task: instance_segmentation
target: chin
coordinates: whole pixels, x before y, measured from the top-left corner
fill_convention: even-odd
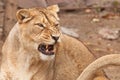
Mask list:
[[[40,54],[40,59],[44,61],[50,61],[55,59],[55,54],[51,55],[46,55],[42,53],[38,53]]]

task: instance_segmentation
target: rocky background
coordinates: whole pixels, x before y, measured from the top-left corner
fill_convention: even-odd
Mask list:
[[[15,23],[16,21],[16,17],[15,15],[17,10],[22,8],[41,7],[45,7],[49,5],[56,4],[56,2],[59,6],[61,10],[59,14],[61,26],[61,30],[65,33],[74,37],[78,39],[84,43],[86,45],[96,58],[98,58],[105,55],[117,53],[119,54],[120,52],[120,0],[0,0],[0,52],[1,50],[2,44],[3,44],[9,32]],[[104,70],[106,74],[110,79],[111,80],[120,80],[120,66],[110,66],[104,69]]]

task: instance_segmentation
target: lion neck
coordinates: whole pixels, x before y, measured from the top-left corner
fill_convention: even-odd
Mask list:
[[[39,59],[39,58],[32,55],[29,55],[32,53],[24,52],[26,53],[21,53],[21,55],[19,55],[19,59],[18,57],[17,62],[18,60],[17,65],[20,65],[16,67],[18,67],[17,70],[19,74],[18,75],[24,78],[26,76],[28,76],[29,79],[26,80],[47,80],[49,77],[49,80],[52,80],[54,72],[54,60],[48,61],[44,61]],[[21,80],[23,80],[22,78]],[[20,72],[21,71],[23,72]]]
[[[17,67],[19,68],[16,68],[19,74],[18,74],[20,78],[23,78],[19,80],[23,80],[25,79],[24,78],[26,79],[24,80],[46,80],[49,78],[49,80],[52,80],[53,76],[54,68],[54,60],[48,61],[43,61],[31,55],[30,57],[29,54],[30,53],[22,53],[17,60],[21,62],[17,62],[19,66]],[[26,76],[28,77],[26,78],[25,78]]]
[[[35,54],[35,53],[28,51],[27,51],[22,47],[21,46],[19,40],[19,27],[17,23],[14,28],[11,31],[3,47],[3,51],[1,51],[5,54],[3,54],[3,58],[6,62],[8,66],[9,64],[8,69],[9,69],[8,72],[10,72],[12,74],[16,75],[16,79],[17,78],[20,80],[48,80],[46,79],[52,80],[54,71],[54,59],[49,61],[44,61],[40,60],[40,59],[37,54],[36,55],[32,55]],[[5,56],[9,56],[9,59],[5,57]],[[13,77],[15,76],[10,76]],[[7,51],[8,50],[10,51]]]

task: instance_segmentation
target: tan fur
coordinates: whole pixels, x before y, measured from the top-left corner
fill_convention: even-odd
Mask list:
[[[93,61],[95,60],[94,57],[86,47],[79,41],[73,38],[63,34],[61,34],[59,27],[59,19],[56,13],[60,10],[59,9],[56,5],[45,8],[38,8],[26,9],[22,9],[17,12],[17,17],[18,21],[11,31],[10,32],[3,46],[2,51],[2,61],[0,75],[0,80],[76,80],[85,67]],[[38,45],[42,43],[49,44],[54,44],[56,40],[53,40],[51,36],[55,36],[59,37],[59,39],[55,45],[55,55],[50,56],[48,55],[44,55],[39,51],[38,50]],[[102,80],[104,76],[102,72],[99,72],[94,76],[95,78],[101,76],[100,79]]]
[[[85,69],[81,74],[77,80],[86,80],[93,79],[93,73],[94,75],[96,71],[101,68],[105,67],[109,65],[120,65],[120,54],[110,54],[112,55],[107,55],[100,58],[91,63],[88,67],[87,65],[87,69],[86,67]],[[96,80],[100,80],[102,79],[97,79],[96,77]],[[103,80],[104,80],[104,79],[103,78]]]

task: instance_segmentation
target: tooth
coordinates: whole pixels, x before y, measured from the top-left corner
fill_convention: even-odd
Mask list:
[[[45,51],[48,52],[48,49]]]

